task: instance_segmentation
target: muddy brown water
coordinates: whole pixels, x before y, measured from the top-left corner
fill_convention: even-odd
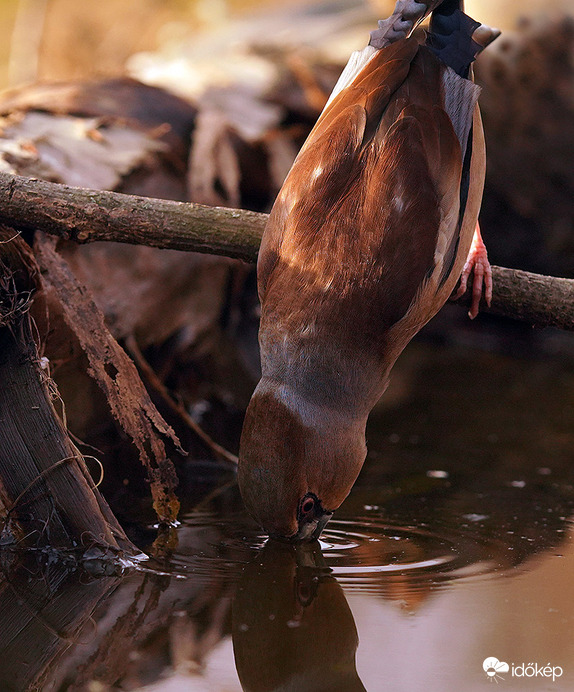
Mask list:
[[[169,557],[151,559],[123,576],[88,578],[58,564],[12,569],[0,595],[0,690],[147,690],[160,692],[265,690],[324,691],[447,691],[516,690],[574,690],[574,554],[572,520],[574,512],[573,426],[574,402],[574,365],[571,359],[546,355],[511,357],[466,349],[417,345],[410,349],[398,366],[391,389],[371,419],[368,431],[369,457],[356,487],[316,544],[296,548],[266,541],[245,514],[230,473],[212,473],[206,497],[186,513],[177,532],[178,544]],[[141,545],[150,554],[154,546]]]

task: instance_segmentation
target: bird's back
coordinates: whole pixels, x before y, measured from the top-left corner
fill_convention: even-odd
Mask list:
[[[292,364],[300,373],[306,362],[315,369],[314,344],[320,344],[320,360],[331,370],[339,361],[366,355],[375,361],[388,361],[389,368],[408,340],[443,305],[458,278],[472,238],[482,192],[484,147],[476,109],[477,87],[454,73],[426,47],[409,37],[362,57],[366,64],[342,84],[325,109],[290,172],[274,205],[261,247],[258,273],[262,312],[261,338],[263,370],[279,369],[284,376]]]

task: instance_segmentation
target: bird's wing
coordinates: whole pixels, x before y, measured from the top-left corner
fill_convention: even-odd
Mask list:
[[[377,122],[374,113],[381,114],[395,90],[406,77],[418,47],[414,41],[396,43],[382,51],[376,51],[372,57],[377,57],[377,70],[370,82],[377,81],[374,90],[363,79],[368,75],[369,60],[363,59],[356,64],[351,79],[342,77],[332,96],[296,159],[280,191],[271,213],[260,247],[258,263],[259,294],[263,299],[269,276],[278,262],[280,246],[286,237],[290,235],[296,222],[293,214],[295,210],[297,218],[310,213],[310,217],[303,222],[308,226],[316,227],[317,219],[320,226],[325,218],[325,206],[344,195],[349,182],[350,171],[356,166],[369,114],[371,122]]]
[[[328,104],[296,160],[274,205],[261,247],[258,270],[261,300],[272,280],[282,292],[294,285],[293,279],[304,272],[307,294],[323,294],[333,288],[342,301],[355,295],[377,307],[380,324],[389,326],[403,316],[427,280],[445,270],[458,238],[463,157],[452,116],[445,111],[444,65],[429,51],[419,46],[415,39],[402,40],[374,53],[348,86],[344,87]]]

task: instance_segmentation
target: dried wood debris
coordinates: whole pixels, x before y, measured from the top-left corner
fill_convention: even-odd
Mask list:
[[[145,85],[128,78],[99,81],[35,85],[5,92],[0,99],[0,159],[2,168],[23,175],[33,175],[58,182],[98,189],[116,189],[129,192],[135,184],[140,194],[146,194],[147,187],[157,196],[186,200],[185,180],[191,133],[194,127],[196,111],[192,105],[157,88]]]
[[[32,296],[38,286],[39,270],[28,245],[9,228],[1,228],[0,233],[0,396],[0,514],[2,518],[0,545],[11,550],[20,547],[47,548],[83,553],[94,546],[99,546],[102,550],[136,552],[96,488],[87,470],[85,460],[70,438],[56,414],[52,400],[58,397],[57,390],[43,367],[34,339],[29,310]]]
[[[120,125],[108,124],[98,118],[82,118],[31,111],[0,120],[0,170],[81,187],[91,187],[99,189],[116,189],[123,178],[144,162],[149,154],[167,149],[166,145],[144,133]]]
[[[160,521],[173,522],[177,516],[179,505],[175,492],[177,477],[173,464],[167,456],[162,437],[169,438],[183,454],[179,442],[172,428],[168,426],[153,404],[132,362],[111,334],[105,324],[103,315],[89,295],[78,282],[64,259],[55,249],[55,240],[39,235],[36,240],[36,255],[43,273],[44,290],[52,292],[59,302],[66,322],[77,338],[90,363],[88,371],[104,392],[113,416],[133,441],[148,472],[155,509]]]
[[[81,439],[90,439],[92,430],[100,429],[108,414],[86,376],[97,384],[114,419],[134,445],[148,472],[156,514],[161,522],[174,522],[180,505],[175,492],[178,480],[170,454],[185,455],[173,429],[166,423],[149,396],[134,365],[117,341],[135,337],[141,349],[161,347],[172,339],[173,367],[177,367],[178,354],[187,353],[217,327],[225,305],[232,263],[225,259],[105,243],[95,247],[79,247],[72,243],[56,245],[37,233],[34,251],[42,269],[42,293],[34,308],[43,349],[66,396],[66,422]],[[0,167],[13,172],[91,188],[108,188],[179,199],[187,198],[186,170],[196,111],[192,106],[160,90],[128,79],[78,85],[44,86],[10,93],[0,106],[3,117],[0,138]],[[120,478],[130,477],[130,470],[116,471]],[[104,464],[110,471],[110,459],[103,458]],[[106,473],[106,481],[113,480],[114,473]]]

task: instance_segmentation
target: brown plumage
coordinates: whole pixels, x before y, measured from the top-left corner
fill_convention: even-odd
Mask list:
[[[475,230],[484,181],[485,153],[481,123],[476,102],[478,88],[446,67],[428,47],[419,45],[415,38],[405,38],[377,50],[369,47],[360,59],[368,61],[330,101],[297,158],[273,207],[260,250],[258,276],[262,312],[260,334],[262,377],[247,411],[240,450],[239,483],[248,510],[270,535],[303,539],[318,535],[329,517],[349,493],[365,459],[365,426],[369,412],[387,386],[390,368],[411,338],[446,302],[462,272]]]

